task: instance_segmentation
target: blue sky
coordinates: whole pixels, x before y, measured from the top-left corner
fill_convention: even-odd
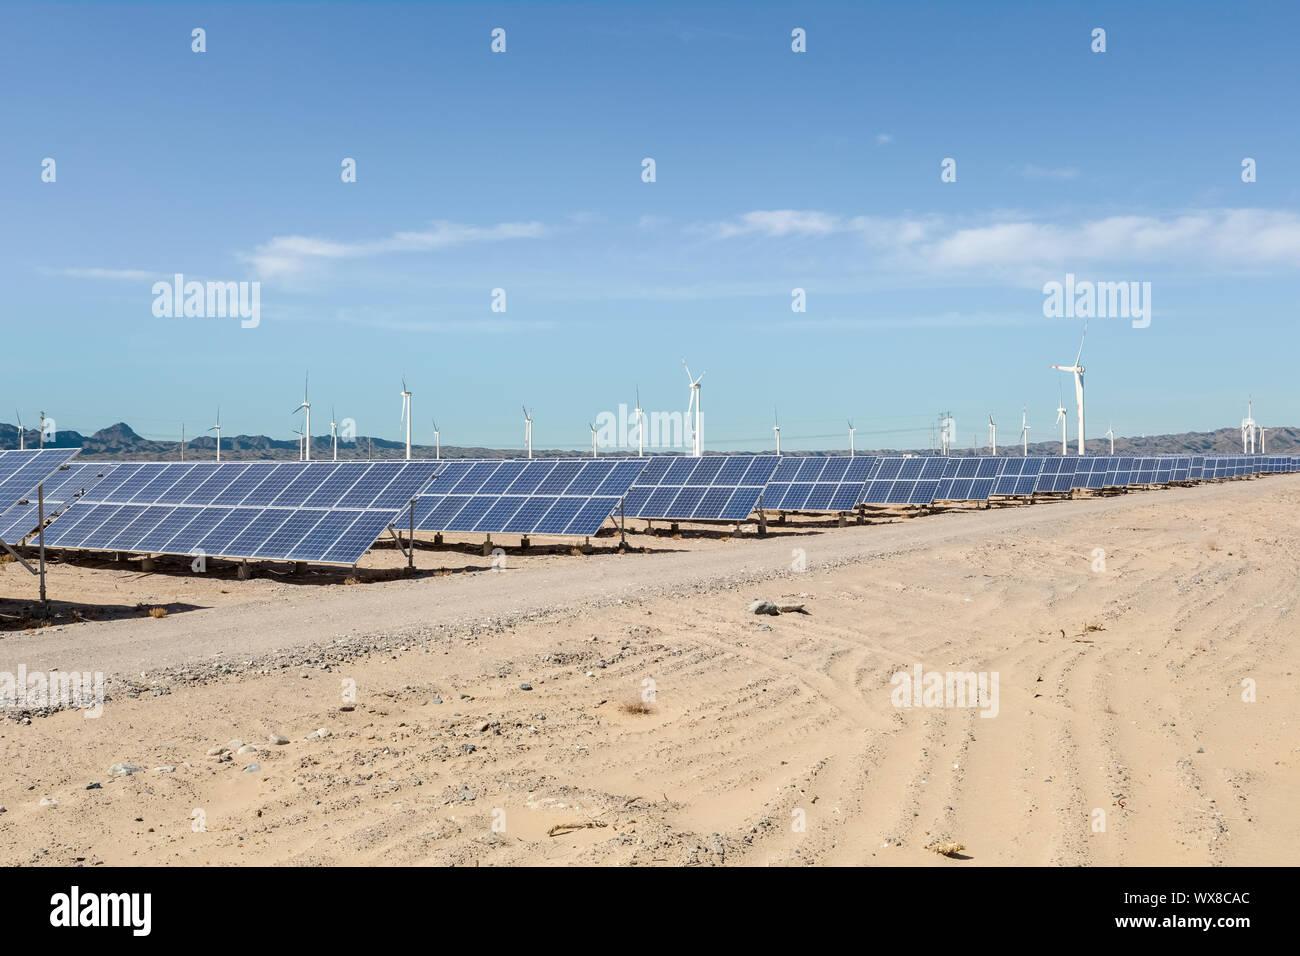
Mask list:
[[[413,390],[416,440],[429,441],[435,416],[446,444],[521,446],[521,402],[533,407],[537,447],[583,447],[589,420],[640,393],[647,410],[683,410],[688,396],[683,356],[703,379],[705,449],[770,448],[773,407],[779,407],[784,448],[844,448],[852,417],[859,447],[928,447],[936,412],[952,409],[963,446],[996,413],[1001,441],[1013,440],[1026,403],[1034,441],[1051,437],[1059,394],[1074,414],[1069,382],[1048,366],[1073,360],[1083,322],[1043,317],[1043,284],[1071,272],[1086,280],[1151,282],[1151,325],[1095,317],[1087,341],[1089,436],[1203,430],[1237,423],[1250,392],[1261,424],[1300,424],[1295,368],[1300,268],[1300,92],[1292,47],[1300,16],[1295,4],[909,4],[464,4],[8,5],[0,46],[0,275],[7,362],[0,421],[48,412],[64,427],[89,432],[121,419],[153,438],[206,428],[220,403],[225,432],[291,437],[305,369],[310,369],[316,435],[334,407],[363,433],[398,438],[401,376]],[[261,325],[248,330],[231,318],[155,318],[152,284],[178,272],[190,279],[261,282]],[[1257,160],[1258,182],[1241,182],[1242,158]],[[807,53],[791,52],[792,28],[807,30]],[[340,181],[343,158],[357,160],[357,183]],[[943,158],[957,160],[957,182],[940,182]],[[1090,51],[1092,28],[1106,29],[1107,52]],[[807,312],[791,312],[791,289],[806,289]],[[207,52],[191,52],[192,28],[206,29]],[[506,29],[506,53],[490,52],[495,27]],[[56,160],[56,182],[41,182],[43,158]],[[656,160],[656,182],[642,182],[642,158]],[[506,289],[506,312],[490,310],[494,288]]]

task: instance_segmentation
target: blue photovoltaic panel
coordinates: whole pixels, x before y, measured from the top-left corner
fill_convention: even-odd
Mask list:
[[[841,512],[853,510],[861,500],[864,483],[876,459],[871,456],[834,457],[810,457],[783,457],[761,493],[762,510],[792,512]]]
[[[77,454],[78,449],[60,449],[0,451],[0,509],[7,509],[21,500],[29,498],[43,482],[47,480],[61,467]]]
[[[1034,491],[1041,493],[1066,493],[1073,489],[1075,472],[1078,466],[1078,456],[1049,456],[1044,459],[1043,467]]]
[[[1203,479],[1204,464],[1206,460],[1206,456],[1191,456],[1188,480],[1193,481],[1198,481]]]
[[[772,455],[755,456],[737,455],[730,456],[678,457],[658,456],[651,458],[628,492],[625,504],[627,516],[646,519],[743,521],[748,518],[763,496],[763,510],[777,510],[766,498],[764,490],[782,459]]]
[[[74,462],[59,469],[43,483],[44,493],[45,516],[48,521],[60,513],[76,498],[95,484],[116,466],[112,464]],[[37,530],[40,520],[39,502],[33,496],[22,500],[0,516],[0,540],[13,542],[18,541]]]
[[[931,504],[939,494],[949,459],[941,457],[915,457],[884,456],[877,458],[864,484],[861,504]]]
[[[441,464],[437,462],[396,460],[368,462],[265,462],[121,463],[91,487],[46,531],[46,544],[53,547],[165,554],[202,554],[215,557],[272,559],[355,564],[387,525],[400,522],[409,502],[430,481]]]
[[[416,530],[446,532],[589,536],[598,531],[648,463],[646,458],[608,458],[600,459],[547,459],[486,461],[440,460],[437,478],[417,500],[415,514]]]
[[[1030,496],[1035,491],[1045,458],[1036,456],[1023,456],[1019,458],[1010,457],[1004,458],[1001,473],[996,480],[992,494],[998,496]]]
[[[935,494],[935,500],[948,501],[972,501],[987,500],[992,493],[1007,459],[973,456],[946,459],[942,476]]]

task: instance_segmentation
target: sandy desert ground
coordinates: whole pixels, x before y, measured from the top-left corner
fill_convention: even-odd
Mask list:
[[[227,566],[200,575],[175,562],[146,575],[130,565],[54,564],[49,583],[64,622],[43,629],[18,626],[35,580],[10,563],[0,579],[0,671],[102,670],[111,696],[97,720],[73,711],[0,720],[0,862],[7,864],[868,865],[1290,865],[1300,841],[1300,707],[1295,687],[1300,666],[1300,475],[926,517],[866,527],[773,526],[768,537],[684,528],[682,538],[632,533],[626,555],[603,537],[589,556],[561,548],[509,551],[503,572],[468,547],[417,548],[417,575],[381,580],[404,561],[391,547],[371,553],[369,580],[348,585],[346,572],[268,570],[242,583]],[[985,671],[1000,678],[996,718],[969,707],[894,707],[890,677],[919,665],[927,671]],[[801,602],[808,612],[759,617],[746,610],[755,598]],[[925,850],[936,839],[965,845],[956,858]],[[1245,679],[1256,686],[1255,702],[1242,700]],[[119,762],[141,769],[112,777]]]

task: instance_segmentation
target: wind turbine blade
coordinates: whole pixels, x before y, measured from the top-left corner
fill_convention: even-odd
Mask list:
[[[1086,338],[1087,330],[1087,323],[1085,322],[1084,328],[1079,348],[1074,365],[1078,366],[1080,361],[1082,352]]]

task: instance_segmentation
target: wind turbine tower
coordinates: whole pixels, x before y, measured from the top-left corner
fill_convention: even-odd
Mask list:
[[[1070,366],[1052,366],[1053,369],[1073,373],[1076,393],[1078,424],[1078,455],[1086,455],[1085,438],[1084,367],[1080,362],[1087,330],[1085,325],[1078,352],[1074,364]]]
[[[216,435],[216,460],[220,461],[220,455],[221,447],[220,443],[221,437],[220,408],[218,406],[216,417],[216,423],[207,431],[215,431]]]
[[[780,436],[779,414],[774,406],[774,424],[773,428],[776,446],[776,453],[779,457],[781,453]]]
[[[995,458],[997,454],[996,435],[996,426],[992,412],[989,413],[989,441],[992,454]]]
[[[411,460],[411,401],[412,395],[403,376],[402,385],[402,408],[401,417],[405,424],[405,455],[407,460]]]
[[[305,375],[304,386],[304,398],[301,404],[293,410],[292,414],[296,414],[299,411],[305,411],[304,431],[303,433],[306,437],[306,443],[304,447],[303,453],[300,457],[304,460],[310,461],[310,403],[308,397],[308,380]]]
[[[1022,455],[1027,457],[1027,434],[1030,427],[1027,422],[1027,406],[1022,406],[1022,428],[1021,432],[1022,444]]]
[[[532,421],[531,416],[526,406],[523,406],[525,429],[525,443],[528,459],[532,459]]]
[[[702,372],[698,378],[693,377],[684,359],[682,363],[686,371],[691,390],[687,413],[688,422],[693,409],[694,414],[693,439],[693,457],[700,457],[702,453],[702,436],[701,432],[702,422],[700,399],[701,390],[700,383],[706,372]]]

